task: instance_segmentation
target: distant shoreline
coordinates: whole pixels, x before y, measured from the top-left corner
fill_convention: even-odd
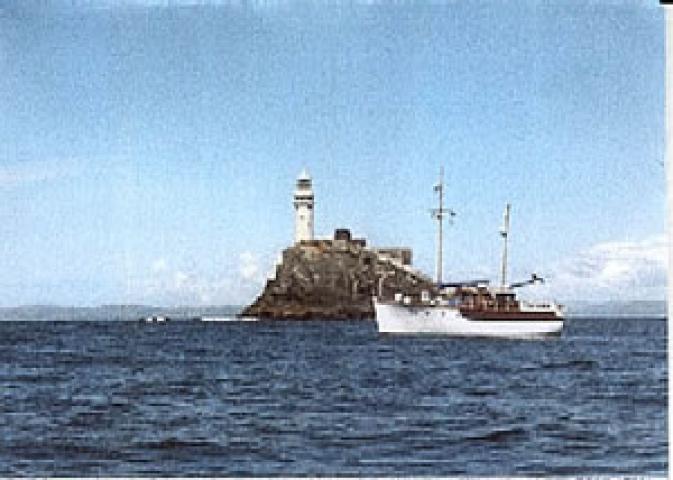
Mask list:
[[[227,316],[236,316],[243,310],[243,305],[197,306],[189,306],[167,307],[143,305],[112,305],[77,307],[69,306],[42,305],[27,305],[14,307],[0,307],[0,321],[15,320],[111,320],[137,320],[153,315],[162,315],[178,320],[198,317]],[[654,319],[667,318],[666,301],[611,302],[567,302],[566,318],[573,319],[631,318]]]

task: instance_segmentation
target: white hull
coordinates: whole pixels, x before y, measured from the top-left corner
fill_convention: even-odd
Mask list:
[[[563,326],[563,319],[553,320],[472,320],[464,317],[456,307],[442,306],[410,306],[397,303],[381,303],[374,301],[378,331],[382,333],[403,334],[439,334],[461,336],[525,337],[535,337],[561,334]]]

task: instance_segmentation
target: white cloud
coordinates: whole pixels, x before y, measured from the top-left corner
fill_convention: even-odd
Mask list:
[[[138,292],[142,298],[137,299],[143,303],[148,303],[164,305],[199,305],[208,304],[218,300],[226,300],[221,293],[226,290],[226,283],[221,279],[211,278],[171,267],[165,259],[161,258],[153,262],[145,277],[140,280]]]
[[[264,278],[259,267],[260,261],[257,255],[247,251],[239,254],[236,268],[224,266],[215,274],[206,274],[195,269],[174,266],[165,258],[158,258],[151,262],[145,273],[135,281],[130,287],[133,302],[170,306],[175,305],[207,305],[244,304],[252,301],[261,291],[264,285]]]
[[[176,271],[173,276],[173,283],[177,289],[183,289],[190,286],[190,275],[181,271]]]
[[[668,240],[666,235],[658,235],[639,241],[625,241],[600,243],[556,264],[548,274],[548,282],[544,287],[535,289],[539,291],[545,290],[557,298],[568,300],[612,300],[665,299],[666,292],[668,259]]]
[[[238,6],[244,3],[240,0],[79,0],[79,2],[75,2],[76,5],[86,7],[102,9],[107,9],[123,7],[141,7],[152,8],[159,7],[163,8],[170,7],[214,6]],[[269,2],[262,1],[258,3],[265,4]]]
[[[158,273],[165,272],[168,268],[167,261],[163,258],[162,258],[155,260],[152,264],[152,272]]]
[[[239,259],[240,263],[239,268],[240,275],[243,280],[250,281],[256,280],[258,278],[258,274],[260,270],[258,264],[256,256],[250,252],[245,251],[239,255]]]
[[[243,9],[257,13],[276,12],[286,8],[296,6],[295,0],[71,0],[71,4],[80,8],[87,8],[97,10],[109,10],[123,8],[135,8],[156,9],[202,7],[230,7]],[[357,0],[356,4],[366,6],[384,4],[389,0]],[[324,0],[324,6],[334,6],[333,2],[328,0]]]
[[[79,169],[76,162],[72,160],[54,160],[52,161],[25,161],[0,164],[0,188],[8,188],[41,182],[50,181],[75,175]]]

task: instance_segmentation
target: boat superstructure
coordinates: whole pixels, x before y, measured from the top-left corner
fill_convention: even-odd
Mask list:
[[[379,295],[373,299],[379,332],[413,334],[420,333],[475,336],[532,337],[561,334],[564,323],[563,307],[555,302],[528,302],[517,299],[515,289],[545,281],[534,273],[528,281],[507,284],[507,246],[509,231],[510,204],[506,205],[503,226],[500,232],[503,239],[503,248],[501,264],[501,281],[499,286],[492,288],[487,280],[464,282],[442,283],[442,223],[445,216],[455,216],[454,212],[443,206],[443,178],[440,170],[440,179],[434,190],[439,193],[439,208],[432,211],[438,221],[437,278],[435,290],[422,292],[418,295],[407,295],[403,292],[385,292],[380,281]]]

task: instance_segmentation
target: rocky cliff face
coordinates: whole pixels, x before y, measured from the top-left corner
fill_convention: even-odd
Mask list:
[[[379,279],[383,278],[383,292],[389,295],[399,291],[409,294],[419,294],[421,290],[433,290],[433,285],[430,279],[410,269],[385,259],[373,251],[351,242],[322,240],[301,243],[283,251],[282,263],[277,266],[275,279],[269,279],[262,294],[243,311],[241,315],[268,318],[293,318],[297,319],[314,318],[340,319],[361,318],[373,318],[374,312],[371,298],[379,289]]]

